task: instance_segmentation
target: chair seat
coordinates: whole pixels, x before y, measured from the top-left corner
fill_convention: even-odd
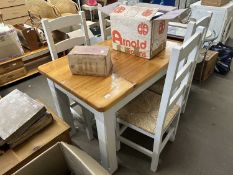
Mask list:
[[[140,95],[130,102],[124,107],[118,111],[117,116],[120,120],[124,120],[123,121],[135,126],[149,133],[154,134],[155,134],[155,128],[158,116],[159,108],[160,106],[161,96],[151,91],[147,90],[140,94]],[[170,125],[174,119],[180,108],[177,104],[168,113],[166,117],[163,129],[166,130]]]
[[[165,81],[166,76],[165,78],[165,76],[163,77],[149,88],[149,90],[150,90],[158,94],[162,95]]]

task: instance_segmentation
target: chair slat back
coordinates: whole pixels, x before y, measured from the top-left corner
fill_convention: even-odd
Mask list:
[[[202,37],[202,44],[204,44],[205,38],[208,31],[208,30],[210,23],[213,13],[212,12],[208,12],[208,15],[207,16],[202,18],[197,21],[196,22],[196,27],[204,27],[205,28],[204,33]]]
[[[107,19],[108,15],[104,14],[102,11],[98,10],[99,22],[101,32],[101,36],[103,41],[108,39],[106,38],[111,35],[111,29],[110,25],[108,28],[107,26],[107,22],[106,17]]]
[[[84,11],[83,13],[82,11],[77,14],[69,16],[61,17],[52,20],[48,20],[46,19],[42,20],[42,24],[48,44],[49,49],[53,60],[57,59],[58,57],[58,53],[65,51],[72,48],[77,45],[83,45],[81,44],[89,45],[90,43],[86,21]],[[81,29],[82,33],[81,36],[76,36],[62,41],[55,44],[52,34],[53,31],[60,30],[68,27],[72,27],[73,29],[77,29],[79,25],[81,27],[80,31]]]
[[[162,135],[163,128],[166,117],[168,113],[172,108],[173,110],[174,105],[178,105],[181,109],[183,103],[183,99],[185,95],[186,90],[188,86],[189,80],[191,77],[194,70],[199,53],[201,43],[201,39],[204,31],[203,27],[201,32],[199,29],[195,34],[185,41],[182,46],[173,48],[169,64],[166,78],[160,106],[158,117],[156,124],[156,129],[155,133],[159,133]]]
[[[196,31],[197,27],[203,27],[205,28],[204,33],[202,39],[202,44],[204,44],[204,42],[209,26],[213,13],[212,12],[208,12],[208,15],[204,17],[203,17],[197,21],[195,22],[189,22],[186,33],[184,40],[185,41],[187,41]]]

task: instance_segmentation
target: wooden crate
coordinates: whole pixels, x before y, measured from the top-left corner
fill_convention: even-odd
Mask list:
[[[24,65],[23,61],[21,60],[23,59],[18,59],[16,60],[12,60],[14,61],[0,63],[0,75],[6,73],[7,73],[16,69],[22,68]]]
[[[7,20],[16,18],[26,16],[28,15],[28,10],[26,6],[24,5],[19,5],[21,6],[16,6],[9,8],[0,9],[0,13],[1,12],[3,16],[3,20]]]
[[[25,67],[23,67],[18,69],[17,69],[7,73],[0,75],[0,85],[2,85],[6,83],[14,80],[25,75],[26,75],[27,71],[26,71]]]
[[[27,16],[23,17],[21,17],[7,20],[3,21],[7,24],[14,25],[18,24],[22,24],[26,23],[29,19],[29,17]]]
[[[230,2],[230,0],[202,0],[201,3],[203,5],[211,6],[215,6],[219,7],[224,5]]]
[[[38,68],[39,66],[49,62],[49,61],[53,61],[51,59],[51,57],[49,53],[44,55],[43,55],[37,58],[24,62],[24,65],[27,71],[33,70]]]
[[[203,60],[203,62],[197,64],[196,71],[195,69],[194,79],[199,81],[203,81],[207,80],[214,72],[214,70],[218,57],[218,52],[212,51],[209,50],[206,56],[205,60]]]
[[[4,8],[9,7],[21,5],[25,4],[25,0],[1,0],[0,3],[0,8]]]

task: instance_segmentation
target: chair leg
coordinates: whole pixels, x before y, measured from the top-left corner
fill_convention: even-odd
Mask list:
[[[173,133],[170,138],[169,141],[174,142],[175,140],[176,135],[178,127],[180,115],[181,111],[180,112],[178,116],[174,122],[174,129]]]
[[[120,143],[120,125],[117,121],[116,124],[116,150],[119,151],[121,146]]]
[[[159,154],[157,153],[154,154],[153,152],[153,155],[151,165],[151,171],[156,172],[158,168],[159,158]]]
[[[90,16],[92,23],[93,21],[92,11],[90,9],[89,13],[90,11]]]
[[[154,139],[154,143],[152,157],[151,167],[151,171],[156,172],[158,167],[159,162],[160,148],[160,142],[161,142],[159,137],[155,137]]]
[[[93,140],[94,139],[92,127],[92,122],[93,114],[89,111],[86,109],[82,107],[82,111],[85,122],[85,130],[89,141]]]

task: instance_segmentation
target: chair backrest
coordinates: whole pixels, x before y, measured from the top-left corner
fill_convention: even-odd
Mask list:
[[[107,15],[101,11],[99,10],[98,9],[99,23],[101,32],[101,36],[103,41],[108,39],[106,38],[109,36],[111,36],[111,27],[106,25],[108,24],[108,22],[106,18],[109,16]]]
[[[58,53],[71,49],[75,46],[78,45],[84,45],[82,44],[89,45],[90,43],[86,22],[85,16],[84,12],[80,11],[79,14],[70,16],[60,17],[52,20],[48,20],[46,19],[42,20],[42,24],[48,44],[51,55],[53,60],[58,58]],[[60,30],[69,27],[77,28],[77,26],[81,26],[81,34],[77,36],[71,37],[55,44],[52,34],[53,31]]]
[[[202,44],[204,44],[205,39],[209,26],[213,13],[212,12],[208,12],[208,15],[204,17],[203,17],[195,22],[195,24],[191,24],[196,26],[194,26],[195,30],[189,31],[188,29],[185,36],[185,40],[183,41],[185,41],[196,32],[196,28],[199,27],[203,27],[205,28],[204,33],[202,37]]]
[[[174,109],[175,105],[178,105],[181,110],[183,104],[183,100],[190,80],[194,71],[196,65],[196,61],[198,57],[201,43],[201,39],[204,31],[204,27],[199,27],[195,34],[185,41],[181,46],[173,48],[171,55],[166,78],[163,92],[159,110],[158,117],[156,124],[156,129],[155,133],[162,135],[164,125],[168,112],[172,109]],[[182,65],[179,64],[182,63]]]

